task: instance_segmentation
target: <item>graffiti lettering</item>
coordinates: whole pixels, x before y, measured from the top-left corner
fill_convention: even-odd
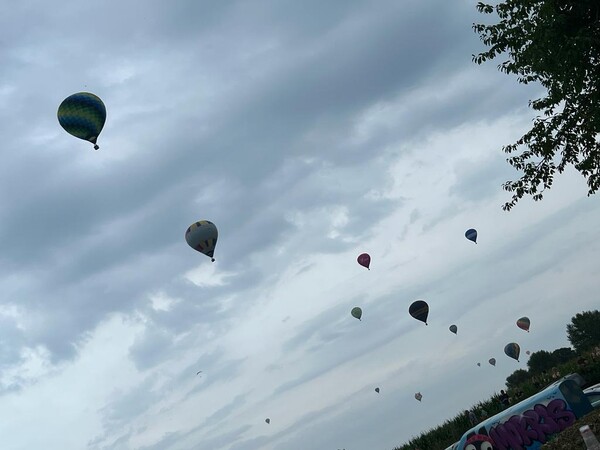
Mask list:
[[[572,412],[565,409],[565,405],[564,401],[560,400],[561,401],[555,400],[548,404],[547,408],[552,416],[557,422],[561,430],[565,429],[576,421],[576,418]]]
[[[526,411],[521,415],[516,415],[511,417],[505,422],[498,425],[490,430],[489,435],[494,441],[496,450],[524,450],[534,442],[545,443],[548,436],[561,431],[573,423],[576,419],[572,411],[567,410],[565,401],[561,399],[554,399],[546,405],[540,404],[535,405],[533,409]]]
[[[522,440],[518,431],[512,422],[508,421],[502,424],[501,424],[490,430],[489,435],[493,440],[497,449],[505,450],[508,449],[522,449]]]
[[[550,414],[548,414],[547,408],[542,405],[536,405],[534,408],[535,412],[539,415],[540,419],[544,423],[540,424],[542,432],[546,435],[552,434],[559,426]]]

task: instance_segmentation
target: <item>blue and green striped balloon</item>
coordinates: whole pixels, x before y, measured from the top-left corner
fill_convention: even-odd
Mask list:
[[[99,148],[96,141],[105,123],[106,117],[106,109],[104,104],[101,99],[92,93],[84,92],[79,92],[68,97],[60,104],[57,114],[60,125],[70,134],[76,137],[93,143],[96,150]]]

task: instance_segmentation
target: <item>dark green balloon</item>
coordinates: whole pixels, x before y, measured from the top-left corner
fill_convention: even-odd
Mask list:
[[[58,120],[61,126],[70,134],[76,137],[93,143],[96,150],[100,147],[95,143],[99,135],[102,130],[106,120],[106,109],[104,104],[101,99],[92,93],[84,92],[80,92],[67,97],[60,105],[57,112]]]
[[[359,320],[361,320],[362,315],[362,311],[360,307],[354,307],[351,311],[351,315]]]

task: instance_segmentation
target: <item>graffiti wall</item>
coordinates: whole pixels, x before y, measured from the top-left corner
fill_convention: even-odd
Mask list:
[[[532,450],[537,449],[547,442],[550,436],[560,432],[574,423],[577,418],[590,411],[591,407],[578,386],[571,382],[564,382],[548,388],[499,414],[483,422],[463,436],[457,448],[461,450]]]

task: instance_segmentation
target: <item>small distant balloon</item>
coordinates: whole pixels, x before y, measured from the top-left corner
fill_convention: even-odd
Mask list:
[[[474,229],[469,229],[465,232],[465,236],[467,239],[476,243],[477,237],[477,231]]]
[[[214,223],[207,220],[201,220],[194,223],[188,227],[185,233],[185,239],[189,246],[201,253],[211,258],[211,261],[215,261],[214,257],[213,257],[218,237],[218,231]]]
[[[497,365],[496,364],[496,359],[494,358],[490,358],[488,362],[493,366]]]
[[[270,424],[270,418],[266,418],[265,421],[267,424]]]
[[[420,403],[422,399],[422,394],[419,392],[417,392],[414,396],[416,400],[418,400]]]
[[[526,355],[530,355],[531,353],[528,349],[526,352]]]
[[[351,315],[356,318],[356,319],[361,320],[362,314],[362,309],[359,307],[353,307],[351,311]]]
[[[518,319],[516,323],[518,327],[528,332],[529,332],[530,324],[530,319],[527,317],[522,317]]]
[[[427,326],[427,319],[429,310],[429,306],[425,301],[421,300],[417,300],[410,305],[409,310],[409,314],[414,318],[425,323]]]
[[[481,365],[481,363],[478,362],[477,365],[479,368]]]
[[[357,261],[360,265],[365,267],[370,270],[369,265],[370,267],[371,258],[369,254],[367,253],[363,253],[358,256]]]
[[[104,104],[101,99],[94,94],[87,92],[78,92],[64,99],[59,106],[57,113],[57,117],[60,124],[68,133],[80,139],[88,141],[94,144],[94,149],[98,151],[99,147],[96,143],[98,137],[106,121],[106,109]]]
[[[452,333],[457,334],[457,326],[455,325],[451,325],[449,328],[449,329]]]
[[[375,392],[380,393],[380,389],[378,386],[376,389],[375,387]]]
[[[520,352],[520,346],[516,343],[510,343],[505,346],[504,351],[506,355],[518,361],[519,356]]]

